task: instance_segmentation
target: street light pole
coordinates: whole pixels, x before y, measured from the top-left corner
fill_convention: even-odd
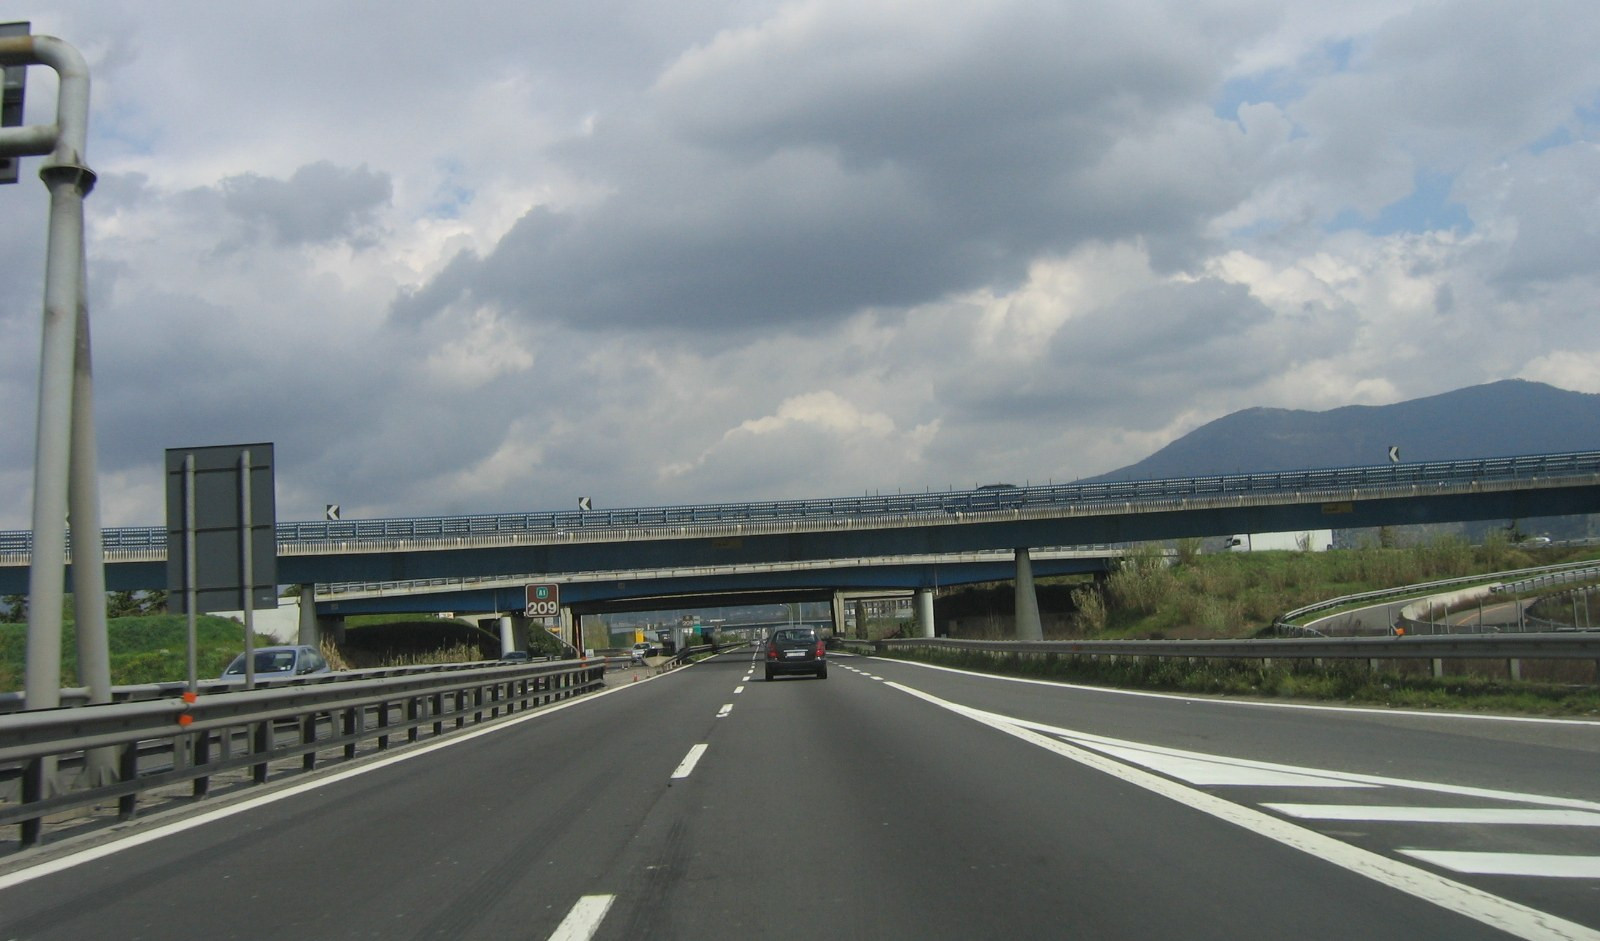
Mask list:
[[[27,709],[53,708],[60,704],[61,643],[68,512],[74,540],[74,587],[76,592],[80,672],[94,697],[109,701],[109,672],[105,625],[104,575],[96,478],[86,287],[83,202],[96,180],[85,159],[90,77],[84,59],[72,46],[52,36],[0,37],[0,66],[46,65],[59,75],[56,125],[0,128],[0,156],[46,155],[40,174],[50,197],[34,476],[33,541],[29,580],[29,618],[25,687]]]

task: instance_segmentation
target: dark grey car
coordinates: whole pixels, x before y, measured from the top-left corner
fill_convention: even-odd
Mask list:
[[[800,628],[781,628],[774,631],[767,644],[766,653],[765,679],[769,681],[778,675],[791,674],[811,674],[822,680],[827,677],[826,649],[823,639],[814,628],[804,627]]]

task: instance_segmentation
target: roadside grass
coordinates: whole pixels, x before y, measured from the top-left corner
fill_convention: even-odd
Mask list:
[[[1516,682],[1475,675],[1437,677],[1405,668],[1368,669],[1364,661],[1323,663],[1277,662],[1265,667],[1259,661],[1215,660],[1188,661],[1171,658],[1137,657],[1100,657],[993,653],[929,648],[889,650],[875,655],[928,662],[995,674],[1039,678],[1089,685],[1207,695],[1222,695],[1424,709],[1459,710],[1588,718],[1600,717],[1600,686],[1545,682]]]
[[[184,615],[162,614],[109,619],[107,630],[112,684],[119,685],[180,681],[187,679],[187,627]],[[205,679],[217,676],[244,647],[243,625],[236,620],[201,614],[196,621],[197,676]],[[24,624],[0,623],[0,691],[18,691],[24,686],[28,626]],[[61,681],[63,686],[77,686],[77,650],[72,621],[63,627]],[[258,647],[275,643],[269,636],[258,634],[256,640]]]
[[[465,622],[407,615],[352,618],[343,646],[325,640],[321,650],[335,669],[465,662],[496,658],[499,638]],[[183,615],[161,614],[108,619],[107,632],[113,686],[184,681],[187,677],[186,619]],[[215,678],[243,648],[243,625],[232,619],[200,614],[197,618],[197,674],[201,679]],[[0,691],[20,691],[25,684],[27,624],[0,622]],[[69,619],[63,626],[61,685],[77,686],[77,654],[73,622]],[[257,633],[257,647],[277,644],[276,639]]]

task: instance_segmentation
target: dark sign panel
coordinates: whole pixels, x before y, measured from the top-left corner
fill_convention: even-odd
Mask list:
[[[0,127],[22,126],[25,87],[26,65],[0,67]],[[0,184],[15,183],[19,180],[19,157],[0,156]],[[0,39],[30,35],[30,24],[26,22],[0,23]]]
[[[167,578],[169,611],[187,614],[188,534],[193,529],[196,613],[244,610],[246,587],[250,591],[251,607],[258,610],[277,607],[274,463],[272,443],[166,450],[167,545]],[[193,518],[189,520],[186,460],[193,456]],[[251,573],[244,573],[244,540],[248,531]],[[248,527],[246,526],[245,491],[249,494]],[[248,489],[243,469],[248,458]]]

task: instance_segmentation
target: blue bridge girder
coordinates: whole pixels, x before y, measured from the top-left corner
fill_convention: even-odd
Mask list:
[[[539,572],[564,573],[947,553],[1046,546],[1101,545],[1235,533],[1542,517],[1600,512],[1600,450],[1516,457],[1103,483],[1065,484],[840,498],[536,513],[281,523],[277,526],[279,580],[287,584],[400,580]],[[108,588],[123,590],[166,587],[165,531],[161,526],[104,530]],[[0,533],[0,594],[24,592],[32,542],[29,532]]]

